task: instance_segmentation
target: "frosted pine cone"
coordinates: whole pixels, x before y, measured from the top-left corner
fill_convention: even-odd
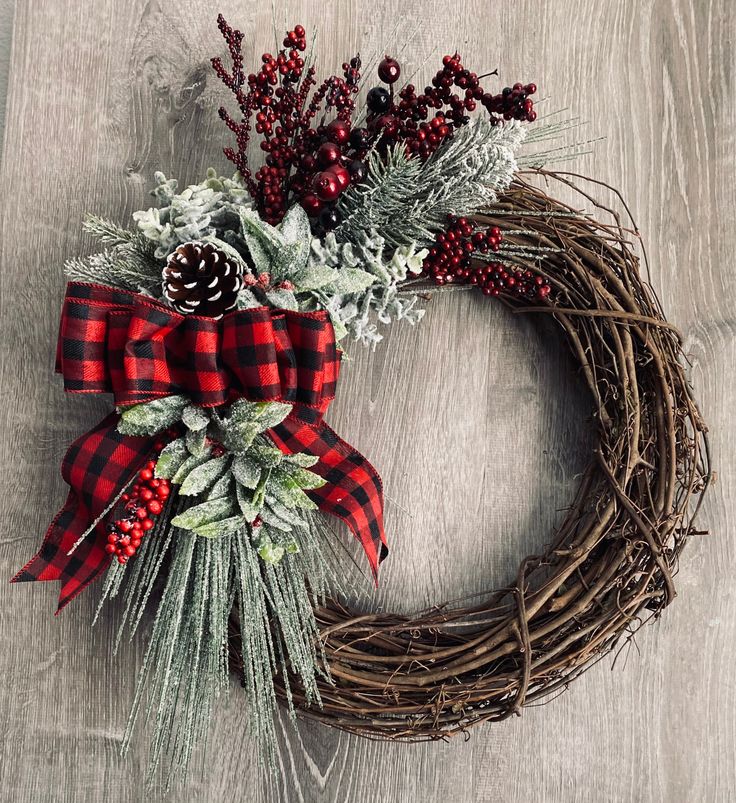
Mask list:
[[[163,272],[163,293],[174,309],[183,314],[195,314],[219,319],[227,312],[235,308],[237,295],[242,286],[242,269],[239,263],[208,242],[193,241],[183,244],[170,254]]]

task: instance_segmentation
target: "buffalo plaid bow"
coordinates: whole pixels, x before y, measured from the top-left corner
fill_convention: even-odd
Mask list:
[[[362,544],[374,575],[387,552],[382,517],[383,499],[381,479],[369,462],[322,421],[322,417],[334,397],[340,362],[333,331],[326,312],[304,313],[257,308],[229,313],[221,320],[180,314],[144,296],[97,285],[70,282],[65,296],[57,354],[57,371],[63,374],[65,390],[78,393],[111,392],[117,405],[124,406],[174,394],[185,394],[202,407],[224,405],[241,396],[256,401],[279,401],[294,404],[291,414],[269,433],[284,453],[304,452],[320,458],[313,470],[327,481],[323,487],[309,492],[321,510],[343,519]],[[62,476],[71,488],[66,503],[48,529],[40,550],[11,582],[61,579],[58,612],[110,565],[105,551],[107,508],[153,452],[154,438],[124,436],[117,431],[118,414],[113,413],[71,445],[62,463]],[[71,551],[81,535],[98,519],[93,532]]]

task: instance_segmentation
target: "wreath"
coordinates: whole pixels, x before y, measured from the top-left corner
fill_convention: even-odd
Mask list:
[[[535,85],[516,83],[493,95],[456,54],[447,56],[425,90],[399,83],[402,65],[388,55],[376,66],[380,81],[357,106],[363,68],[359,55],[342,64],[342,73],[318,83],[301,25],[288,32],[277,55],[264,54],[257,72],[243,71],[242,33],[218,18],[230,60],[212,59],[214,70],[235,99],[240,114],[219,111],[235,142],[223,152],[238,170],[231,179],[209,171],[204,181],[179,191],[177,182],[156,173],[155,207],[135,213],[132,230],[92,215],[83,224],[105,247],[99,254],[69,260],[56,363],[68,393],[112,393],[116,409],[70,447],[61,466],[70,493],[36,554],[13,580],[60,580],[59,610],[104,574],[100,605],[120,597],[124,616],[117,639],[136,633],[150,610],[153,622],[124,741],[126,751],[140,713],[153,720],[149,780],[159,765],[184,771],[232,668],[239,671],[254,733],[268,762],[276,750],[273,710],[279,700],[298,713],[365,737],[414,740],[443,738],[481,722],[502,719],[562,689],[672,601],[677,563],[711,474],[705,428],[685,374],[680,337],[642,277],[634,246],[639,234],[596,198],[601,182],[544,168],[558,149],[525,149],[560,135],[566,124],[536,121]],[[383,525],[383,489],[377,470],[323,421],[335,393],[344,344],[349,338],[375,348],[384,327],[398,320],[417,325],[432,294],[448,287],[473,289],[506,304],[513,313],[551,317],[560,326],[592,399],[597,443],[574,500],[546,546],[523,560],[509,586],[474,597],[467,608],[445,602],[413,616],[352,610],[338,600],[351,580],[321,514],[341,518],[361,544],[375,577],[388,550]],[[247,149],[256,133],[266,162],[252,170]],[[576,193],[591,214],[553,198],[556,189]]]

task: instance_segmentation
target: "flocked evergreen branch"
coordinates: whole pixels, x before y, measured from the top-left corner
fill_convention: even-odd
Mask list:
[[[385,155],[375,150],[369,155],[367,181],[349,188],[340,199],[338,208],[343,221],[335,231],[338,241],[354,242],[366,231],[379,230],[388,244],[394,247],[413,244],[424,246],[432,242],[435,232],[445,229],[448,215],[467,215],[496,201],[497,193],[509,185],[516,170],[515,153],[524,138],[524,129],[513,121],[495,127],[487,120],[480,118],[458,130],[451,139],[425,162],[409,156],[401,144],[390,148]]]
[[[264,755],[272,760],[276,744],[273,717],[276,700],[272,675],[281,673],[290,700],[289,672],[297,676],[309,702],[320,703],[315,677],[326,674],[312,606],[340,587],[332,556],[312,511],[316,506],[304,492],[325,482],[310,470],[317,458],[302,454],[284,455],[264,433],[290,412],[290,405],[239,400],[226,411],[205,410],[187,403],[183,397],[172,396],[125,409],[119,427],[126,433],[153,434],[178,422],[184,433],[164,448],[156,462],[156,476],[170,479],[176,491],[130,567],[115,563],[108,573],[102,601],[122,594],[124,611],[118,642],[124,631],[135,634],[149,601],[159,600],[124,743],[128,748],[136,721],[141,716],[154,721],[149,781],[161,762],[168,761],[166,775],[176,768],[185,772],[195,744],[204,740],[214,699],[227,686],[229,621],[233,604],[238,612],[243,651],[243,684],[250,707],[250,721]],[[160,597],[153,589],[164,582]]]

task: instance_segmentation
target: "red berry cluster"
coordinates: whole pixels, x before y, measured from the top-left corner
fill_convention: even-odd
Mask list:
[[[546,297],[550,291],[550,285],[545,279],[528,270],[512,269],[498,262],[473,261],[473,255],[498,251],[503,238],[500,230],[496,226],[481,230],[465,217],[450,217],[447,230],[438,234],[423,264],[423,272],[437,284],[456,283],[476,285],[487,295],[498,296],[502,293],[534,299]]]
[[[170,482],[166,479],[158,479],[154,476],[156,461],[150,460],[138,474],[137,482],[132,486],[130,493],[123,494],[121,499],[125,504],[126,515],[108,525],[108,533],[105,551],[111,555],[116,555],[119,563],[125,564],[130,557],[134,556],[147,532],[154,528],[154,520],[161,512],[171,492]]]
[[[326,203],[333,202],[351,179],[344,165],[337,165],[340,153],[336,157],[333,150],[346,142],[350,131],[350,119],[355,107],[353,96],[359,90],[360,60],[357,56],[343,64],[343,77],[333,75],[317,86],[314,66],[304,71],[304,61],[300,54],[306,47],[305,29],[298,24],[283,40],[284,49],[275,56],[263,53],[261,71],[246,77],[243,72],[242,32],[232,29],[220,14],[217,23],[228,45],[232,61],[232,72],[227,72],[219,58],[212,59],[212,65],[222,81],[234,93],[243,117],[238,122],[222,107],[219,115],[236,135],[237,150],[226,147],[225,154],[237,167],[265,219],[274,225],[280,221],[289,205],[290,195],[307,199],[304,205],[315,216]],[[254,119],[255,132],[261,136],[261,149],[267,154],[264,166],[253,174],[248,164],[247,151]],[[333,111],[337,117],[329,124],[314,125],[319,111]],[[318,149],[325,144],[332,149],[320,154]]]
[[[394,102],[393,94],[377,86],[369,92],[367,100],[369,111],[368,130],[375,135],[380,134],[384,142],[404,141],[408,151],[426,159],[458,127],[469,122],[468,113],[475,111],[479,103],[490,113],[492,121],[496,124],[503,120],[517,119],[532,122],[537,118],[530,95],[536,93],[536,86],[516,84],[496,96],[484,91],[477,74],[466,69],[457,53],[443,57],[443,66],[420,95],[410,83],[400,90],[398,103]],[[386,57],[379,67],[379,78],[392,85],[400,74],[400,67],[394,59]],[[430,109],[436,109],[434,116],[430,118]]]

